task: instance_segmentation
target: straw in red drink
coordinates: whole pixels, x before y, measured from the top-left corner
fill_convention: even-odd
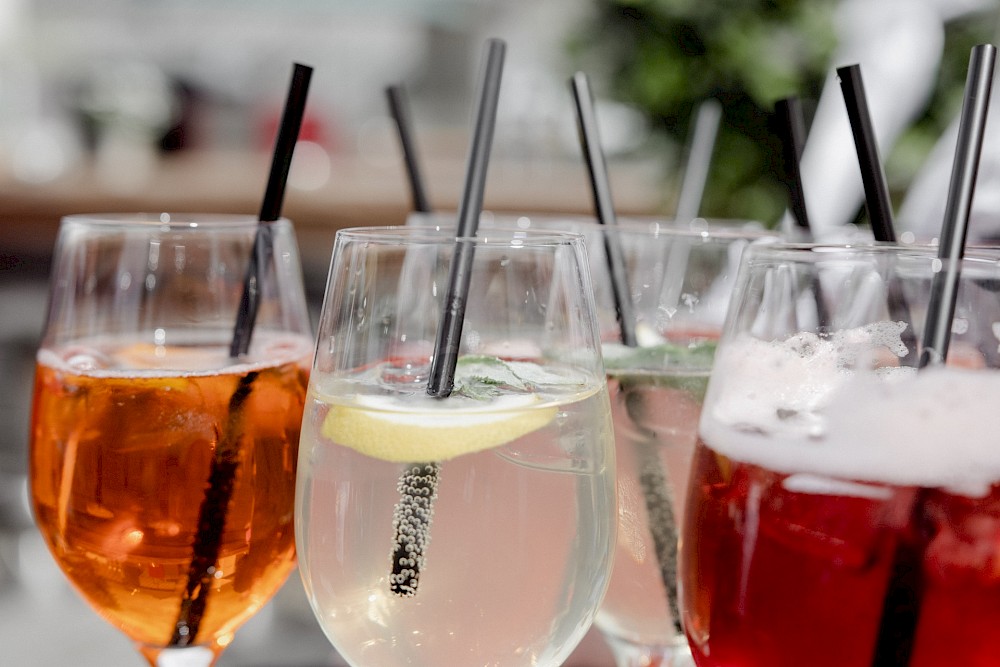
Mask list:
[[[806,138],[806,128],[800,99],[791,95],[774,103],[774,109],[777,133],[781,141],[782,153],[782,179],[788,191],[790,209],[794,222],[808,240],[812,240],[812,233],[808,215],[800,167],[800,162],[804,149]]]
[[[856,147],[865,195],[865,204],[875,240],[883,242],[896,242],[891,201],[874,128],[872,122],[862,78],[860,65],[855,64],[836,69],[840,83]]]
[[[865,205],[875,240],[880,242],[895,243],[896,239],[891,201],[874,128],[870,114],[860,66],[856,64],[836,69],[838,75],[857,152],[865,196]],[[910,322],[910,309],[898,283],[893,282],[888,285],[888,305],[891,317],[897,321]],[[908,351],[902,362],[908,365],[915,365],[917,350],[916,336],[911,325],[901,333],[901,338]]]
[[[988,43],[972,48],[960,122],[958,139],[949,188],[938,256],[944,269],[935,273],[932,280],[931,295],[925,321],[923,347],[918,361],[921,368],[945,363],[956,304],[961,267],[983,141],[997,49]],[[872,662],[873,667],[904,667],[910,663],[920,616],[924,583],[923,572],[927,543],[919,528],[926,524],[924,502],[928,489],[918,489],[914,503],[910,525],[919,527],[912,535],[901,537],[897,544]]]
[[[800,160],[804,150],[806,138],[806,127],[800,100],[795,95],[777,101],[774,106],[776,129],[782,148],[782,179],[788,191],[789,207],[796,227],[807,242],[813,241],[814,237],[808,215],[800,167]],[[827,328],[831,321],[819,276],[815,276],[812,284],[817,320],[821,328]]]

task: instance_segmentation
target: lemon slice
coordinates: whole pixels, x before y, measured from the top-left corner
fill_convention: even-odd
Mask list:
[[[486,405],[455,409],[445,406],[446,400],[427,398],[418,409],[408,406],[402,408],[399,401],[386,397],[359,397],[353,405],[332,405],[325,418],[321,429],[324,436],[335,442],[372,457],[393,462],[441,461],[505,444],[545,426],[556,417],[556,406],[542,406],[540,398],[532,393],[498,397]]]

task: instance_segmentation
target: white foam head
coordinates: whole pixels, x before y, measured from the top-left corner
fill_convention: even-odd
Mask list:
[[[733,459],[758,464],[778,471],[893,484],[942,487],[971,496],[985,495],[992,483],[1000,480],[1000,447],[995,440],[1000,430],[1000,371],[934,367],[919,372],[898,366],[898,358],[907,353],[900,339],[902,323],[884,322],[823,337],[808,332],[776,343],[746,337],[733,340],[719,350],[702,418],[701,433],[708,445]]]

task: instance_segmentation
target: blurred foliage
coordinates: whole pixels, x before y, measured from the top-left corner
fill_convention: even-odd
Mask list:
[[[960,112],[969,63],[970,52],[975,45],[989,42],[996,43],[997,15],[995,10],[987,16],[976,14],[945,26],[945,48],[936,85],[925,111],[902,135],[890,154],[885,157],[887,177],[895,200],[901,200],[905,190],[944,131],[955,119]],[[1000,103],[1000,94],[995,85],[992,95],[992,104]]]
[[[572,37],[569,50],[577,64],[589,72],[606,95],[638,107],[648,116],[656,132],[680,147],[686,141],[693,111],[702,100],[713,96],[723,104],[724,113],[702,212],[705,216],[753,218],[772,225],[778,222],[786,206],[787,192],[778,180],[780,148],[769,123],[775,100],[794,95],[799,96],[810,113],[834,64],[830,60],[837,43],[833,22],[838,0],[593,0],[591,16]],[[890,179],[897,188],[904,187],[960,105],[970,47],[991,39],[994,24],[973,16],[947,27],[946,52],[934,96],[924,116],[907,132],[886,161]],[[663,209],[672,211],[674,190],[668,187]]]

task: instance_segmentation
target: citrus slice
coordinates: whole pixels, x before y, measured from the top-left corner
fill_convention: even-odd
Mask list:
[[[321,430],[324,436],[335,442],[372,457],[393,462],[443,461],[464,454],[485,450],[507,443],[543,427],[555,418],[557,410],[553,405],[540,405],[541,399],[534,394],[499,396],[486,405],[455,408],[447,405],[447,400],[427,398],[418,409],[408,406],[403,407],[399,401],[389,397],[359,397],[353,405],[333,404],[325,417]]]

